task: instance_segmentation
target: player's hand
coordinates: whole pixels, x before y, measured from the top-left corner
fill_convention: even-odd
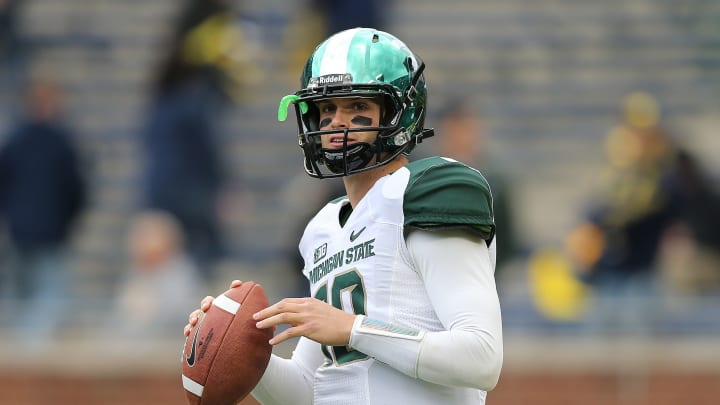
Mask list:
[[[206,297],[202,299],[200,304],[200,308],[195,310],[189,314],[188,323],[184,328],[184,335],[189,336],[190,331],[192,327],[196,325],[203,314],[208,311],[212,304],[214,297],[210,296],[206,296]],[[238,280],[233,280],[230,284],[230,288],[236,288],[242,285],[242,281]]]
[[[275,327],[282,324],[287,324],[291,326],[273,337],[269,342],[274,345],[293,337],[304,336],[319,343],[332,346],[345,345],[349,344],[351,330],[355,319],[355,315],[347,313],[315,298],[287,298],[256,313],[252,316],[257,322],[257,328],[266,328]]]

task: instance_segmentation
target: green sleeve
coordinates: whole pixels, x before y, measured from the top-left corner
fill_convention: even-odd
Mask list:
[[[493,238],[495,229],[490,188],[486,180],[478,171],[458,162],[450,161],[440,158],[430,158],[411,163],[407,166],[411,173],[408,186],[405,193],[404,202],[405,228],[435,229],[465,228],[489,241]]]

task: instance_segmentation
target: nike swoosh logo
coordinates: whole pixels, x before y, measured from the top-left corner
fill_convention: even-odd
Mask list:
[[[363,232],[366,228],[366,227],[361,228],[356,234],[355,231],[352,231],[350,237],[350,242],[354,242]]]
[[[188,365],[188,366],[193,367],[195,363],[196,351],[196,344],[201,324],[202,323],[198,324],[193,338],[190,355],[186,357],[186,361]]]

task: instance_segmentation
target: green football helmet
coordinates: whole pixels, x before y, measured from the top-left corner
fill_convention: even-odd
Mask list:
[[[345,176],[369,170],[386,164],[400,154],[408,154],[422,140],[433,135],[433,130],[424,128],[426,113],[427,89],[423,74],[424,64],[402,41],[385,32],[368,28],[356,28],[336,33],[320,44],[312,53],[306,64],[301,77],[301,90],[283,98],[279,106],[278,120],[285,121],[290,104],[294,104],[299,131],[299,146],[303,149],[305,170],[310,176],[321,178]],[[381,99],[381,119],[378,127],[350,128],[327,130],[319,130],[319,112],[316,102],[331,98],[351,98],[356,97]],[[326,149],[322,147],[320,136],[332,133],[344,133],[344,146],[339,149]],[[378,131],[377,139],[372,143],[355,143],[348,145],[348,132],[363,132]]]

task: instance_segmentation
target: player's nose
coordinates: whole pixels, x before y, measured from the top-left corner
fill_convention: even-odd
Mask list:
[[[332,129],[343,128],[344,128],[348,126],[349,118],[344,114],[340,111],[336,111],[332,118],[330,125]]]

